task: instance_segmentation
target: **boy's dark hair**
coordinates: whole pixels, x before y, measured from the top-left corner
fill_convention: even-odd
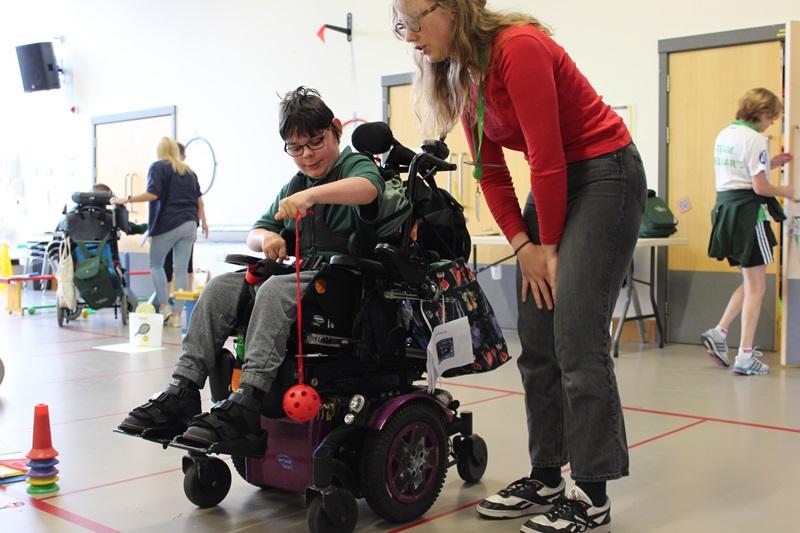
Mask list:
[[[92,188],[92,192],[96,192],[113,193],[110,187],[107,185],[103,183],[98,182],[94,184]]]
[[[279,133],[285,142],[290,135],[305,135],[311,137],[326,129],[331,129],[338,143],[342,132],[333,125],[334,114],[321,98],[318,90],[301,86],[296,89],[287,93],[283,98],[280,104],[279,121]]]

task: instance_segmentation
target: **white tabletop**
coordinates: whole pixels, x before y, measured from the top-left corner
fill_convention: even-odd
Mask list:
[[[688,245],[688,238],[684,237],[667,237],[665,238],[642,238],[638,239],[636,247],[639,248],[680,245]],[[470,236],[473,246],[484,245],[511,246],[503,235],[482,235],[474,236]]]

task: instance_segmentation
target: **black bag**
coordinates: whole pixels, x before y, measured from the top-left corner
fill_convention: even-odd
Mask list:
[[[677,220],[665,202],[660,198],[656,194],[654,190],[648,190],[648,195],[642,220],[639,232],[639,237],[644,238],[659,238],[668,237],[677,231]]]
[[[416,215],[420,220],[418,230],[418,241],[424,250],[436,252],[441,259],[454,260],[458,259],[469,260],[471,249],[471,241],[462,207],[450,193],[436,186],[435,182],[431,180],[425,180],[429,187],[424,186],[420,183],[416,190],[415,207]]]
[[[108,262],[102,255],[104,249],[110,236],[108,234],[98,245],[93,254],[83,242],[78,241],[77,244],[84,257],[79,260],[74,271],[74,283],[84,301],[93,309],[99,309],[112,306],[116,301],[120,293],[120,286],[118,278],[110,272]]]
[[[486,372],[497,368],[511,359],[501,329],[488,300],[479,285],[475,273],[461,260],[445,262],[429,273],[428,278],[436,284],[442,297],[422,303],[422,318],[418,304],[407,304],[405,308],[407,313],[411,313],[413,322],[412,337],[424,348],[430,339],[431,329],[444,322],[467,316],[470,325],[473,349],[475,360],[472,364],[447,370],[442,376],[447,377]]]

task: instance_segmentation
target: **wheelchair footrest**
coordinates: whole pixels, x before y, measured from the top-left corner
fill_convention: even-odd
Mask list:
[[[264,431],[260,437],[242,438],[233,440],[213,443],[205,445],[178,435],[167,444],[171,447],[182,449],[187,451],[206,455],[215,454],[248,457],[261,457],[266,453],[267,445],[267,435]]]
[[[113,431],[120,434],[132,437],[138,438],[160,444],[165,450],[172,440],[174,433],[159,432],[158,430],[146,430],[140,434],[132,433],[125,430],[117,426]]]

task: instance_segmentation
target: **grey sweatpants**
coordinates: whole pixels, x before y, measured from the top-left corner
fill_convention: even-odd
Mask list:
[[[269,390],[285,357],[287,344],[296,315],[296,274],[271,276],[258,287],[246,334],[245,361],[240,383],[248,384],[265,391]],[[227,338],[235,334],[239,299],[244,283],[244,273],[226,273],[212,279],[201,295],[192,314],[187,333],[182,344],[182,354],[173,373],[173,377],[182,377],[192,381],[202,388],[207,377],[219,368],[218,357]],[[315,275],[315,271],[303,271],[301,275],[301,288],[303,292]]]

